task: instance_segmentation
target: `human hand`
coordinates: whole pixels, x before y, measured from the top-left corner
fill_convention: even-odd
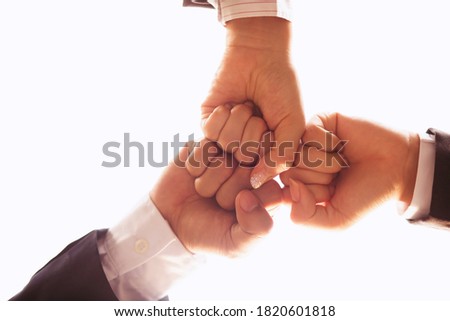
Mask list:
[[[242,190],[237,194],[235,201],[235,211],[229,211],[222,209],[214,198],[204,198],[197,193],[194,187],[194,179],[185,167],[189,154],[188,147],[181,150],[176,160],[168,166],[149,196],[164,217],[169,223],[172,229],[179,239],[188,250],[194,253],[201,252],[212,252],[229,256],[235,256],[246,250],[246,248],[269,232],[273,224],[272,219],[266,209],[278,205],[282,200],[282,191],[274,180],[268,182],[256,191]]]
[[[258,188],[266,181],[288,168],[293,161],[295,152],[304,129],[304,118],[297,79],[290,61],[290,23],[284,19],[271,17],[258,17],[233,20],[227,23],[227,47],[209,94],[202,105],[202,118],[207,126],[207,118],[215,111],[216,107],[229,103],[233,105],[250,101],[254,102],[260,110],[268,128],[274,132],[274,138],[278,145],[258,163],[251,173],[251,183],[254,188]],[[209,137],[205,131],[206,138],[214,140],[214,137]]]
[[[215,197],[219,206],[226,210],[234,210],[235,206],[235,199],[241,190],[246,189],[252,189],[250,182],[250,174],[253,168],[244,165],[236,160],[235,155],[246,155],[248,151],[239,152],[237,148],[233,148],[233,153],[226,152],[218,142],[213,142],[204,138],[198,145],[194,147],[186,162],[186,168],[190,175],[195,178],[195,189],[200,196],[207,198]],[[257,141],[256,149],[253,154],[249,154],[252,160],[257,160],[260,143]],[[241,121],[237,120],[233,125],[237,124]],[[249,132],[254,131],[250,128]],[[238,108],[233,110],[239,110],[239,105]]]
[[[210,137],[214,137],[218,147],[211,141],[202,141],[201,145],[195,149],[187,163],[188,170],[196,179],[196,189],[199,194],[205,197],[216,197],[218,204],[224,208],[230,210],[234,208],[234,200],[239,190],[236,188],[251,188],[249,181],[251,168],[241,165],[246,163],[250,165],[270,150],[270,138],[272,133],[268,130],[262,118],[253,115],[253,104],[246,103],[233,106],[221,106],[215,109],[204,127],[205,132]],[[282,173],[281,179],[285,186],[289,186],[292,177],[308,184],[308,188],[314,191],[317,197],[324,200],[330,193],[328,184],[332,181],[337,172],[341,169],[341,164],[334,162],[330,162],[332,154],[320,148],[313,147],[310,141],[308,145],[301,145],[295,155],[294,168]],[[230,153],[226,159],[221,159],[220,164],[228,164],[228,168],[216,169],[215,163],[219,152],[221,157],[225,155],[220,149]],[[208,155],[214,157],[207,162],[204,156],[206,150]],[[209,144],[213,148],[213,153],[207,149],[205,144]],[[247,155],[251,156],[248,163],[242,161]],[[203,166],[197,166],[201,158]],[[248,139],[239,139],[244,136]],[[238,141],[243,142],[239,146]],[[229,155],[233,154],[234,158]]]
[[[340,148],[339,142],[347,141],[339,155],[344,158],[337,157],[336,160],[346,160],[349,166],[343,169],[333,181],[323,180],[324,186],[320,188],[309,188],[307,184],[301,182],[306,174],[296,176],[294,168],[284,179],[290,178],[290,192],[292,200],[291,218],[298,223],[327,228],[339,228],[348,226],[353,223],[365,213],[384,201],[393,198],[409,204],[412,198],[414,188],[417,169],[419,145],[419,137],[415,134],[399,132],[367,121],[356,119],[336,113],[328,115],[319,115],[307,124],[303,140],[307,146],[309,141],[321,145],[323,149],[332,152]]]
[[[299,196],[298,189],[299,185],[314,197],[314,204],[328,201],[334,192],[334,180],[340,171],[347,166],[346,160],[338,153],[341,145],[332,145],[337,138],[330,133],[327,133],[329,139],[325,138],[326,145],[324,147],[319,141],[308,141],[301,145],[296,155],[296,161],[290,169],[280,174],[280,178],[285,187],[283,189],[286,203],[298,202],[299,200],[303,201],[303,195]],[[297,211],[291,210],[291,218],[295,223],[300,218]]]
[[[270,133],[265,122],[260,116],[255,113],[255,106],[250,102],[233,106],[229,104],[218,106],[209,116],[203,127],[204,135],[211,141],[216,142],[221,149],[233,155],[237,162],[244,165],[255,165],[259,158],[270,151],[271,144],[269,136],[264,137],[265,133]],[[262,140],[268,138],[267,142]]]

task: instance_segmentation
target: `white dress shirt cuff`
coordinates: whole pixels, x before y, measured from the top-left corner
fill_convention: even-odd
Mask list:
[[[178,239],[151,200],[147,198],[141,205],[117,225],[109,230],[103,240],[99,240],[99,251],[104,271],[113,291],[119,300],[158,300],[165,297],[173,284],[188,273],[204,259],[200,256],[194,255],[186,249]]]
[[[268,17],[266,16],[279,17],[288,20],[292,20],[292,13],[290,0],[248,0],[244,1],[240,0],[230,0],[226,1],[222,0],[208,0],[208,2],[216,8],[218,13],[218,19],[224,24],[231,20],[240,18],[259,17]]]
[[[418,166],[415,186],[412,201],[403,213],[401,213],[404,218],[413,221],[421,220],[427,217],[430,211],[434,173],[435,161],[435,141],[434,136],[424,135],[420,137],[420,144]]]

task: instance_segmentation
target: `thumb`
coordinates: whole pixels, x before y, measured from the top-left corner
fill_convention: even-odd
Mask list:
[[[304,120],[301,114],[293,116],[290,116],[284,119],[274,131],[274,137],[275,141],[267,142],[263,142],[264,155],[252,171],[250,181],[253,188],[257,189],[265,183],[279,174],[287,170],[294,163],[301,137],[304,130]]]
[[[267,210],[272,210],[283,202],[283,193],[280,187],[276,181],[272,180],[262,186],[260,189],[251,191],[249,190],[241,190],[236,197],[235,204],[237,223],[234,225],[232,235],[235,245],[240,246],[244,246],[261,237],[269,233],[273,225],[273,219]]]
[[[259,237],[267,234],[271,230],[273,223],[272,218],[263,206],[257,196],[251,191],[247,190],[243,190],[236,196],[236,215],[238,223],[240,227],[241,235],[235,235],[244,241],[246,238]]]
[[[235,206],[237,222],[232,225],[230,235],[233,246],[233,248],[229,255],[233,256],[238,255],[245,251],[258,240],[265,235],[269,233],[273,225],[273,222],[271,217],[259,199],[254,192],[247,190],[242,190],[237,196],[235,202]]]

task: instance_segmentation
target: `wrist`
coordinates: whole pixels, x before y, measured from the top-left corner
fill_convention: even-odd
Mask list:
[[[408,141],[408,151],[403,172],[402,178],[403,186],[402,191],[399,198],[400,201],[406,204],[410,204],[413,196],[416,181],[418,162],[420,141],[419,136],[414,133],[410,133]]]
[[[291,27],[290,22],[284,19],[276,17],[254,17],[252,18],[244,18],[232,20],[227,23],[227,47],[230,48],[237,47],[258,50],[265,50],[288,53],[290,48]]]
[[[178,237],[176,230],[176,223],[174,220],[174,214],[175,210],[174,206],[169,205],[168,199],[159,190],[159,184],[149,193],[149,198],[164,220],[168,223],[174,234]]]

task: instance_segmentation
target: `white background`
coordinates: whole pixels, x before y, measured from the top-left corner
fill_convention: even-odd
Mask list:
[[[149,167],[103,168],[102,145],[109,141],[123,142],[123,134],[129,131],[132,139],[142,142],[170,142],[178,132],[183,138],[194,131],[199,138],[199,106],[206,94],[224,48],[225,29],[218,23],[214,10],[182,8],[181,1],[83,1],[17,1],[0,1],[0,254],[0,299],[5,300],[18,292],[35,272],[67,244],[94,229],[111,226],[125,216],[150,189],[162,169]],[[401,129],[423,132],[430,126],[450,131],[447,115],[450,104],[450,23],[448,2],[435,0],[419,1],[382,0],[376,1],[292,1],[295,6],[293,58],[301,83],[305,111],[308,117],[317,112],[334,111],[367,118]],[[289,223],[287,210],[278,212],[273,234],[246,258],[234,260],[215,258],[171,291],[171,299],[278,299],[449,299],[450,236],[448,232],[410,225],[397,215],[394,203],[388,203],[345,232],[330,232],[299,227]]]

